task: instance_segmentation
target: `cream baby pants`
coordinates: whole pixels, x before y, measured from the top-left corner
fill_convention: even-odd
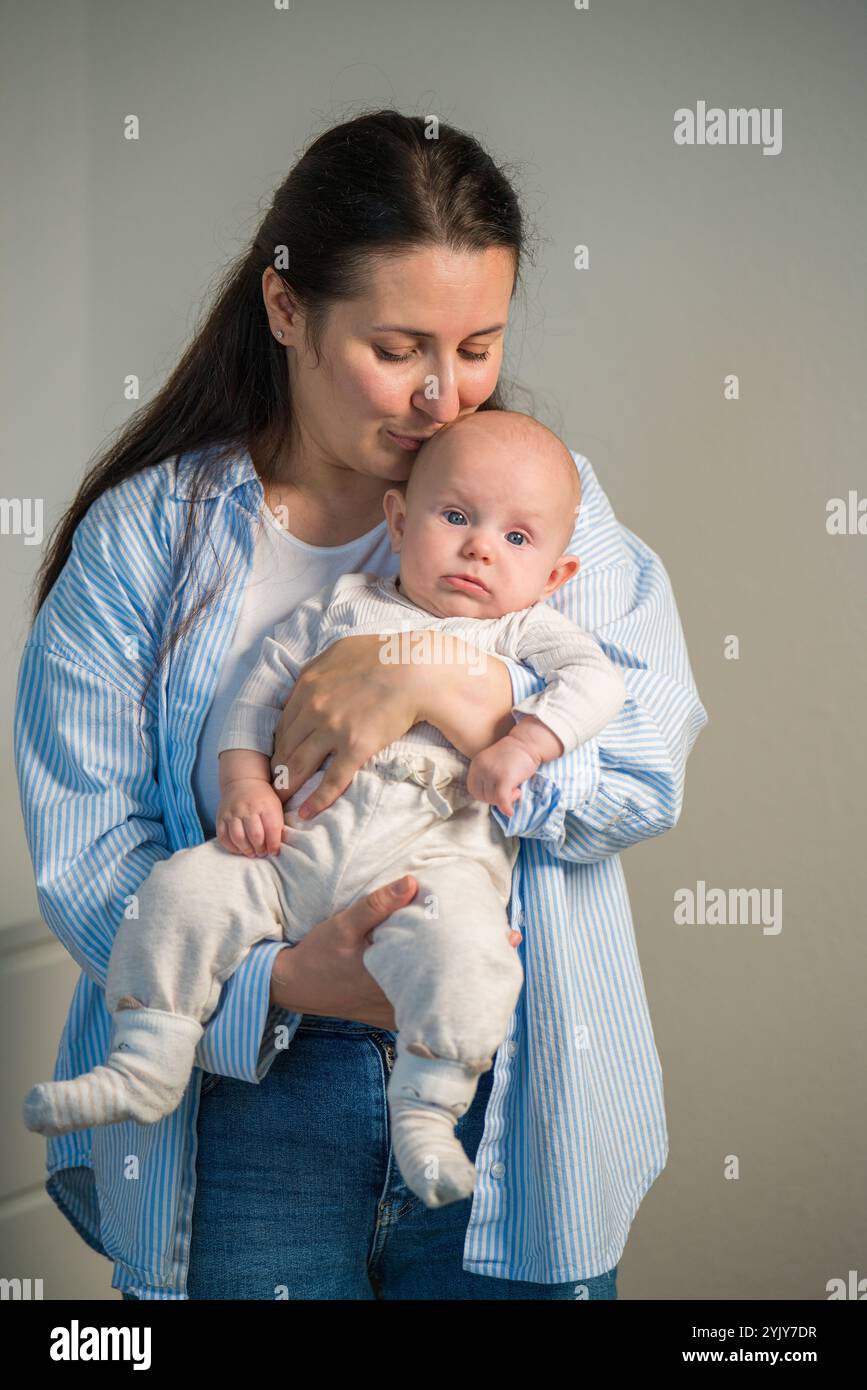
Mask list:
[[[397,743],[364,765],[334,804],[308,823],[286,809],[284,843],[277,857],[251,858],[232,853],[213,839],[157,863],[138,891],[139,919],[122,921],[112,950],[106,985],[106,1003],[112,1014],[126,995],[147,1007],[207,1022],[218,1004],[221,986],[258,940],[299,941],[311,927],[380,886],[412,872],[419,885],[415,900],[375,928],[363,961],[393,1006],[401,1051],[418,1042],[434,1055],[486,1070],[504,1035],[524,979],[516,950],[509,944],[507,907],[518,840],[506,838],[487,805],[473,800],[466,788],[466,762],[450,749]],[[304,788],[289,803],[299,804]]]
[[[473,1191],[475,1170],[454,1134],[454,1125],[471,1104],[481,1072],[489,1070],[523,985],[523,969],[508,939],[507,907],[518,840],[505,837],[486,804],[474,801],[466,787],[466,763],[454,750],[403,742],[368,760],[336,802],[308,823],[299,820],[294,809],[310,792],[313,779],[295,793],[284,813],[284,843],[278,856],[255,858],[233,853],[212,840],[156,863],[136,894],[138,915],[121,921],[111,952],[104,995],[113,1020],[106,1064],[69,1081],[38,1083],[24,1099],[26,1127],[47,1135],[129,1119],[151,1124],[181,1104],[204,1025],[217,1007],[222,986],[258,940],[300,941],[310,928],[380,886],[412,873],[419,883],[415,899],[374,928],[363,961],[393,1006],[399,1044],[387,1087],[393,1148],[405,1183],[431,1207],[462,1199]]]

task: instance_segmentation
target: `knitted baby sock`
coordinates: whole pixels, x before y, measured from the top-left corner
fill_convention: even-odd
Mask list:
[[[475,1170],[454,1131],[456,1122],[470,1107],[478,1085],[479,1071],[449,1059],[418,1056],[401,1050],[398,1042],[398,1053],[389,1082],[388,1099],[392,1131],[392,1145],[397,1163],[406,1185],[430,1208],[438,1207],[471,1196],[475,1182]]]
[[[71,1080],[36,1084],[24,1099],[24,1121],[27,1128],[49,1137],[96,1125],[107,1125],[130,1119],[150,1125],[178,1108],[189,1081],[197,1045],[204,1027],[193,1018],[142,1007],[123,1009],[113,1015],[107,1063]]]

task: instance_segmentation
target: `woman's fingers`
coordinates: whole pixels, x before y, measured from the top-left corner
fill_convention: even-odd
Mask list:
[[[275,732],[277,741],[286,737],[293,724],[301,715],[302,710],[309,709],[306,693],[306,683],[302,680],[304,672],[295,683],[284,706]],[[312,661],[309,665],[316,664]]]
[[[285,762],[296,747],[318,728],[321,721],[321,710],[314,708],[314,700],[310,681],[305,679],[308,671],[322,662],[331,648],[309,662],[295,683],[283,708],[275,730],[275,751],[283,750]]]
[[[363,936],[381,923],[398,908],[405,906],[414,898],[418,888],[417,880],[411,875],[406,875],[403,879],[390,884],[383,885],[365,896],[337,915],[344,925]]]
[[[333,751],[333,740],[313,729],[301,742],[289,748],[276,746],[271,762],[272,786],[284,804],[319,768],[329,753]]]
[[[325,772],[320,782],[313,792],[298,809],[298,814],[305,819],[311,819],[317,814],[333,804],[351,783],[356,772],[367,760],[368,754],[357,752],[338,754]]]

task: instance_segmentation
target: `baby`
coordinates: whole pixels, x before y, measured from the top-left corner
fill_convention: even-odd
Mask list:
[[[507,909],[519,840],[505,835],[488,806],[511,816],[522,784],[544,764],[594,737],[620,711],[627,693],[622,675],[592,638],[543,601],[577,572],[580,561],[566,552],[581,499],[579,474],[569,452],[557,437],[529,416],[491,411],[463,417],[436,434],[415,456],[410,479],[386,491],[384,504],[392,548],[400,554],[400,578],[350,573],[302,604],[268,637],[221,730],[218,837],[157,862],[137,891],[139,919],[120,922],[111,954],[105,992],[112,1023],[107,1062],[77,1079],[34,1085],[23,1104],[26,1127],[48,1135],[129,1119],[153,1124],[181,1104],[204,1026],[218,1005],[222,985],[259,939],[299,941],[311,927],[383,884],[411,873],[420,885],[413,901],[374,929],[363,961],[394,1007],[398,1050],[387,1091],[394,1155],[407,1186],[431,1208],[471,1195],[475,1172],[454,1131],[505,1034],[523,983],[523,968],[509,940]],[[305,665],[341,636],[378,633],[382,660],[450,660],[466,642],[478,661],[497,653],[525,662],[547,680],[545,688],[514,707],[514,728],[469,760],[432,725],[421,722],[366,762],[334,803],[306,822],[295,814],[335,755],[284,806],[271,780],[274,733],[286,700]],[[264,844],[277,844],[277,855],[250,855]]]

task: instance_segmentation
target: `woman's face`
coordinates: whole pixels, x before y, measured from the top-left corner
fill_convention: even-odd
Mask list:
[[[350,469],[384,481],[408,479],[415,454],[393,436],[427,438],[460,416],[476,410],[494,390],[501,367],[504,337],[514,281],[514,256],[505,248],[491,248],[479,253],[458,253],[439,246],[371,258],[366,292],[360,297],[333,305],[321,338],[321,361],[305,346],[303,314],[293,307],[275,271],[266,271],[264,287],[272,330],[282,327],[289,352],[290,389],[305,465],[320,463]]]

